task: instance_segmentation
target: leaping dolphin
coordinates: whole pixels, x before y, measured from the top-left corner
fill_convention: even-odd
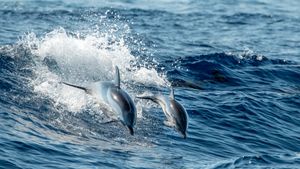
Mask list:
[[[175,100],[174,92],[173,88],[171,88],[171,92],[169,98],[166,98],[168,97],[162,95],[144,96],[137,96],[137,98],[146,99],[148,99],[160,105],[167,119],[168,120],[164,121],[164,124],[170,127],[175,127],[176,130],[185,138],[187,137],[188,121],[188,115],[185,109],[180,103]]]
[[[115,70],[115,78],[114,82],[110,81],[99,81],[85,87],[75,85],[63,82],[62,83],[66,85],[70,86],[83,90],[88,94],[92,95],[93,96],[100,102],[104,102],[110,106],[113,110],[113,111],[117,113],[119,119],[122,123],[124,125],[129,129],[131,135],[134,135],[134,131],[133,128],[136,122],[137,113],[135,104],[134,103],[131,98],[125,90],[121,89],[120,84],[120,78],[119,69],[116,65]]]

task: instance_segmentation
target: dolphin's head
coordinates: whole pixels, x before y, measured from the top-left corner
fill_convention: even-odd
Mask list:
[[[186,111],[182,105],[175,100],[173,99],[171,99],[170,102],[170,110],[175,123],[175,127],[179,133],[184,137],[182,138],[186,138],[187,136],[188,120],[188,116]]]
[[[131,98],[125,91],[118,87],[111,87],[108,92],[109,97],[108,97],[114,109],[119,115],[122,122],[129,130],[131,135],[135,134],[134,133],[133,128],[136,122],[137,113],[135,105]]]

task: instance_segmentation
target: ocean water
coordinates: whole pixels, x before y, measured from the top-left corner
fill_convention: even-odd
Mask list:
[[[0,169],[38,169],[138,168],[300,168],[300,1],[260,0],[229,1],[165,0],[87,1],[57,0],[0,0]],[[98,105],[92,97],[79,90],[63,85],[62,81],[83,85],[100,80],[112,80],[114,76],[113,67],[117,65],[120,69],[122,85],[134,99],[138,112],[138,117],[134,137],[119,123],[105,123],[116,117],[105,105]],[[164,116],[160,107],[150,102],[135,98],[136,95],[155,93],[169,94],[169,86],[174,86],[176,99],[186,108],[189,116],[188,138],[184,139],[173,129],[163,125]]]

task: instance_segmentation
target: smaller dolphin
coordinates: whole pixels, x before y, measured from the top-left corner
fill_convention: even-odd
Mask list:
[[[120,78],[119,69],[116,65],[115,70],[115,78],[114,82],[108,81],[99,81],[91,84],[91,85],[84,87],[62,82],[63,84],[83,90],[88,94],[92,95],[93,96],[100,102],[104,102],[109,105],[118,116],[119,119],[122,123],[124,125],[129,129],[131,135],[134,135],[134,131],[133,128],[136,122],[137,113],[135,104],[134,103],[130,96],[129,96],[125,90],[121,89],[120,84]]]
[[[137,96],[137,98],[143,99],[147,99],[152,101],[160,105],[167,119],[164,122],[165,125],[171,127],[175,127],[176,130],[185,138],[187,137],[188,121],[188,115],[185,109],[180,103],[175,100],[174,92],[173,88],[171,88],[171,92],[169,98],[166,98],[168,97],[162,95],[144,96]]]

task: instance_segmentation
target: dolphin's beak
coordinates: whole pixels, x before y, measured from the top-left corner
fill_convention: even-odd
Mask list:
[[[127,127],[129,130],[131,135],[134,135],[134,131],[132,126],[127,126]]]

